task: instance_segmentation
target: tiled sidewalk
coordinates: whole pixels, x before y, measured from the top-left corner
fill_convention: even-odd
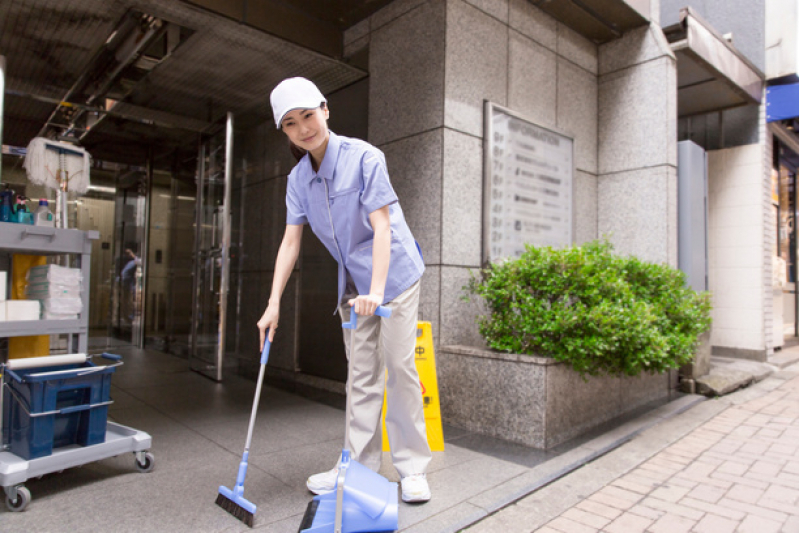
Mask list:
[[[728,408],[624,475],[616,479],[538,529],[537,533],[595,533],[599,531],[611,533],[679,533],[683,532],[714,533],[737,532],[742,533],[799,532],[799,377],[794,377],[772,391],[758,398]]]

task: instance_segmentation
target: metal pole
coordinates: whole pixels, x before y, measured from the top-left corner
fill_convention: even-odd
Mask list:
[[[197,337],[200,333],[198,328],[201,284],[200,279],[203,259],[201,255],[202,245],[202,232],[204,197],[204,186],[206,179],[205,172],[206,144],[202,137],[199,137],[195,204],[195,239],[193,261],[192,310],[190,346],[190,359],[193,363],[199,356],[199,345]]]
[[[134,333],[134,342],[139,349],[145,349],[147,313],[147,292],[148,288],[149,254],[152,194],[154,177],[153,159],[153,146],[148,147],[145,181],[144,188],[139,183],[139,193],[137,199],[139,206],[137,212],[143,211],[141,225],[142,234],[140,256],[142,274],[141,281],[140,298],[137,304],[137,312],[140,318],[138,322],[138,331]]]
[[[6,61],[5,56],[0,55],[0,146],[2,146],[3,134],[4,110],[5,79]],[[0,183],[2,183],[2,164],[0,164]]]
[[[227,298],[229,280],[230,260],[231,224],[231,203],[233,174],[233,129],[234,119],[232,113],[228,111],[226,125],[225,170],[224,202],[221,215],[223,220],[223,232],[221,246],[221,269],[219,309],[219,324],[218,337],[216,379],[221,382],[226,340]]]

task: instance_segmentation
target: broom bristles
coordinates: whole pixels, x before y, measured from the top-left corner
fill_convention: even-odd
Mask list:
[[[239,505],[222,494],[218,494],[216,501],[216,504],[233,516],[250,527],[253,527],[254,519],[254,515]]]

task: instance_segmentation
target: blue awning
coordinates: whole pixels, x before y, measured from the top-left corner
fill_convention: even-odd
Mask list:
[[[799,117],[799,83],[794,84],[769,86],[766,92],[766,108],[767,122],[772,122]]]

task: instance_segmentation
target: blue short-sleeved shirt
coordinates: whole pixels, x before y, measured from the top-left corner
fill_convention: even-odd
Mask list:
[[[373,230],[368,215],[384,206],[389,205],[391,232],[391,253],[384,298],[384,304],[391,301],[420,279],[424,269],[423,259],[405,219],[396,195],[390,183],[384,155],[379,149],[361,140],[339,136],[330,131],[330,137],[324,158],[317,173],[313,170],[309,154],[302,158],[289,174],[286,197],[288,225],[309,224],[313,231],[338,263],[338,302],[342,301],[348,273],[360,294],[368,294],[371,287]]]

